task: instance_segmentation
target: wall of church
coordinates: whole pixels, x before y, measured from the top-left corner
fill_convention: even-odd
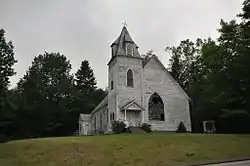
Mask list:
[[[139,104],[141,105],[142,101],[142,59],[138,58],[133,58],[125,56],[123,56],[118,58],[117,63],[118,67],[116,72],[118,73],[117,78],[117,87],[116,91],[118,98],[118,106],[119,108],[123,106],[126,103],[132,100],[134,100]],[[131,69],[133,73],[133,87],[128,87],[127,84],[127,72],[130,68]],[[123,113],[121,112],[119,112],[119,118],[117,119],[123,119]]]
[[[105,133],[109,131],[109,116],[108,112],[107,105],[101,108],[91,115],[91,130],[93,135],[97,134],[101,132],[104,132]]]
[[[117,95],[116,96],[117,84],[117,72],[118,68],[117,61],[117,57],[113,57],[115,58],[110,62],[109,66],[108,79],[109,86],[108,90],[109,88],[108,97],[108,108],[109,116],[114,112],[115,116],[115,120],[118,116],[117,115],[118,112],[117,111],[117,105],[116,101]],[[113,81],[113,88],[111,88],[111,81]]]
[[[143,105],[145,109],[144,114],[145,122],[149,122],[152,126],[152,129],[156,131],[175,131],[182,120],[184,124],[188,131],[191,131],[191,126],[189,108],[189,103],[188,99],[178,87],[174,81],[171,77],[157,62],[153,57],[145,66],[143,72],[143,96],[144,100]],[[148,102],[151,95],[156,92],[162,98],[164,105],[165,121],[149,121],[148,114]]]
[[[91,128],[90,121],[88,120],[82,120],[80,121],[79,122],[79,135],[91,135]]]

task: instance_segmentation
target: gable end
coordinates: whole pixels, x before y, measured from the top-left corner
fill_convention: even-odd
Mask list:
[[[143,67],[144,68],[147,66],[148,62],[152,60],[153,59],[157,60],[156,61],[165,72],[170,78],[178,88],[188,100],[192,100],[191,99],[182,88],[174,78],[168,71],[158,58],[156,55],[153,55],[153,56],[149,58],[146,62]]]

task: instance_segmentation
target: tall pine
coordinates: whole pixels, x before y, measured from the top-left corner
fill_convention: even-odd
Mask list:
[[[89,65],[89,63],[87,60],[83,60],[80,67],[78,70],[75,75],[76,79],[75,78],[76,84],[76,86],[78,90],[86,95],[88,95],[92,93],[96,88],[96,79],[95,79],[93,71]]]
[[[93,71],[90,66],[88,61],[86,60],[82,61],[82,62],[80,67],[75,74],[75,90],[73,102],[73,113],[76,115],[74,115],[76,118],[77,119],[80,113],[89,113],[93,110],[96,105],[96,103],[92,101],[92,97],[96,89],[96,79],[95,79]]]
[[[8,92],[9,78],[15,74],[13,67],[13,65],[17,62],[14,57],[14,50],[13,52],[14,47],[11,41],[9,42],[6,41],[5,36],[4,37],[5,31],[2,29],[0,29],[0,142],[2,133],[6,135],[6,131],[8,131],[10,126],[12,122],[13,116],[10,105],[11,106],[12,105],[10,101],[9,102]]]

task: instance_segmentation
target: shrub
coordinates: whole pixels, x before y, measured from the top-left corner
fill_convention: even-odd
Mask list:
[[[183,122],[180,122],[180,123],[176,131],[178,133],[183,133],[187,132],[186,129],[186,128]]]
[[[125,126],[124,122],[120,121],[113,121],[111,122],[112,126],[112,131],[116,134],[118,134],[124,132],[125,128]]]
[[[141,126],[141,129],[148,133],[152,131],[151,129],[151,125],[147,123],[143,123]]]

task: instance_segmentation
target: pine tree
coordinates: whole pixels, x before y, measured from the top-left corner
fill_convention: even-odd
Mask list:
[[[76,80],[76,86],[79,91],[87,95],[92,93],[96,88],[96,82],[93,71],[89,65],[89,62],[87,60],[83,60],[81,64],[80,69],[79,68],[75,75],[76,77],[75,82]]]
[[[11,41],[7,43],[4,36],[5,32],[3,29],[0,29],[0,110],[1,110],[5,107],[6,101],[6,92],[8,88],[9,82],[9,77],[13,76],[15,73],[13,67],[13,65],[17,62],[14,58],[14,50],[13,52],[14,47]]]
[[[14,58],[14,50],[13,52],[14,47],[11,42],[6,42],[5,37],[4,38],[5,31],[2,29],[0,29],[0,137],[6,137],[3,135],[7,135],[5,131],[9,131],[9,127],[12,123],[13,115],[10,106],[11,104],[9,100],[8,93],[9,77],[13,76],[15,73],[13,67],[13,65],[17,62]]]
[[[4,36],[5,32],[3,29],[0,29],[0,80],[1,88],[7,88],[7,87],[9,83],[9,77],[14,75],[15,73],[13,67],[13,65],[17,62],[14,58],[14,50],[13,52],[14,47],[11,41],[7,43]]]

